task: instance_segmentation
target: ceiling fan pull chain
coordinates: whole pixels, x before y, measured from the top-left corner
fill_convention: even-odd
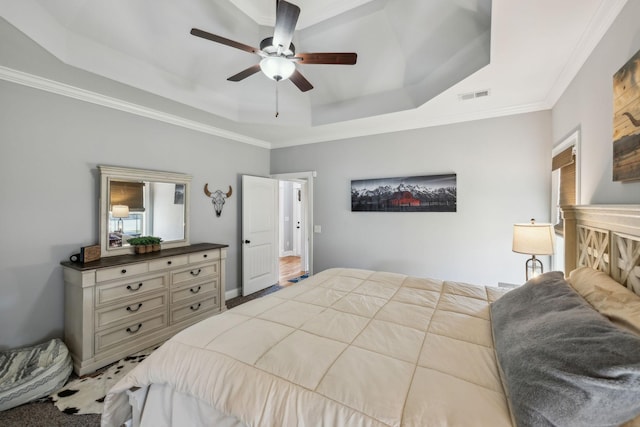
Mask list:
[[[277,79],[275,84],[276,88],[276,110],[275,117],[277,118],[279,116],[278,97],[278,82]]]

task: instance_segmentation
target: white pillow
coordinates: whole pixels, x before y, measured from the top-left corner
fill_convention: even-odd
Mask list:
[[[640,335],[640,297],[619,283],[603,272],[586,267],[582,267],[571,272],[567,280],[576,291],[599,312],[610,319],[613,323],[623,328]]]
[[[640,335],[640,297],[614,280],[603,272],[587,267],[582,267],[571,272],[567,280],[575,290],[585,298],[594,308],[607,317],[616,325]],[[640,427],[640,416],[624,424],[620,427]]]

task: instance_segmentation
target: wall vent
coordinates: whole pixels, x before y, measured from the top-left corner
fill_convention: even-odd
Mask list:
[[[491,92],[487,89],[488,90],[482,90],[474,92],[459,94],[458,97],[460,101],[465,101],[477,98],[489,96]]]

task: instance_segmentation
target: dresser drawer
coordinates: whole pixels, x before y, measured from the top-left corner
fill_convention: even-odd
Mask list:
[[[128,301],[133,301],[154,291],[168,288],[168,274],[156,276],[148,276],[135,281],[123,281],[102,285],[96,287],[95,306],[97,307],[124,299]]]
[[[116,267],[100,269],[96,270],[96,279],[97,283],[111,280],[125,278],[140,274],[143,274],[149,271],[148,263],[138,263],[136,264],[128,264]]]
[[[188,255],[182,255],[180,256],[168,257],[153,261],[149,261],[149,271],[155,271],[182,266],[188,264]]]
[[[210,276],[217,276],[219,269],[219,262],[203,265],[186,270],[172,272],[172,284],[175,286],[179,286],[180,284]]]
[[[171,324],[173,324],[194,316],[198,315],[202,313],[219,307],[218,296],[214,296],[209,298],[188,304],[184,306],[177,308],[173,309],[170,316]]]
[[[177,290],[172,290],[171,295],[171,304],[174,304],[184,300],[212,292],[217,292],[218,288],[218,282],[217,278],[212,280],[208,281],[190,285]]]
[[[220,256],[220,251],[216,249],[217,250],[206,251],[194,253],[189,255],[189,263],[196,263],[208,261],[213,260],[219,260]]]
[[[167,312],[163,310],[151,316],[117,327],[112,328],[95,334],[95,352],[98,353],[115,345],[121,345],[137,339],[167,326]]]
[[[122,322],[132,321],[145,315],[154,310],[167,307],[167,292],[162,292],[146,296],[146,298],[139,298],[133,299],[125,304],[115,307],[110,307],[96,310],[95,326],[96,330],[101,330]]]

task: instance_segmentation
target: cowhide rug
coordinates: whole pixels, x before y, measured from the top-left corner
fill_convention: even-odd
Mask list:
[[[104,399],[109,389],[114,385],[127,373],[146,358],[157,346],[129,356],[95,373],[79,378],[72,379],[63,387],[49,396],[57,408],[61,411],[68,414],[101,414],[103,410],[103,405]]]

